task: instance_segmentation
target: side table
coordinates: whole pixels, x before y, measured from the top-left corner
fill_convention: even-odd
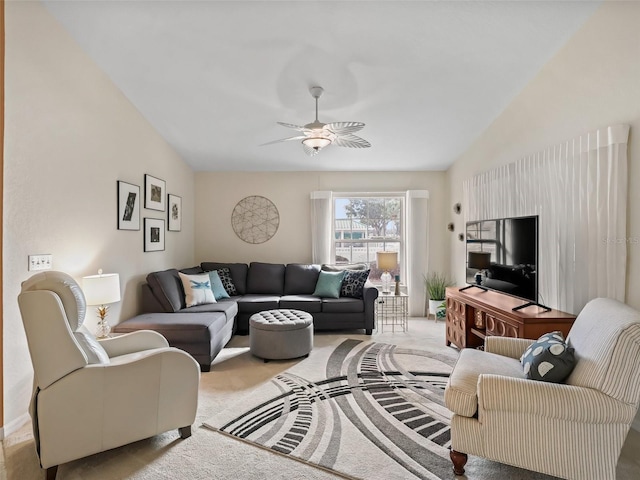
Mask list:
[[[380,293],[376,301],[376,325],[382,333],[385,326],[391,326],[394,333],[396,326],[401,327],[403,332],[408,332],[408,296],[405,292],[397,295],[393,293]]]

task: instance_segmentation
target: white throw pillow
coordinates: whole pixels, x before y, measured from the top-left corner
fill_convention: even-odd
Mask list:
[[[185,302],[187,307],[191,307],[196,305],[212,303],[216,303],[215,297],[211,288],[211,281],[208,273],[189,275],[179,272],[185,293]]]

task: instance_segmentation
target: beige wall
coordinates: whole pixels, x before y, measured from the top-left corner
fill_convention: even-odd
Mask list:
[[[82,276],[95,273],[99,268],[120,274],[123,301],[112,306],[109,317],[113,323],[137,313],[138,286],[149,271],[193,264],[193,200],[194,174],[111,82],[86,56],[56,21],[37,2],[6,2],[6,117],[4,218],[4,312],[5,426],[7,430],[24,418],[32,386],[32,369],[17,303],[20,282],[29,277],[26,258],[29,254],[52,253],[54,269],[67,272],[80,281]],[[145,172],[164,179],[169,192],[182,196],[184,213],[182,233],[166,232],[166,248],[164,252],[143,253],[143,232],[116,230],[116,180],[122,180],[142,186]],[[141,209],[142,216],[162,218],[167,214]],[[86,323],[93,330],[96,318],[92,307]]]
[[[444,172],[338,172],[236,173],[221,172],[217,173],[197,173],[196,178],[196,228],[195,253],[197,261],[233,261],[246,262],[257,261],[287,263],[311,262],[310,192],[329,190],[337,192],[397,192],[412,189],[429,190],[429,228],[430,232],[429,259],[430,269],[448,270],[448,233],[446,229],[447,208],[441,208],[447,202],[448,196]],[[269,198],[278,208],[280,216],[280,226],[275,236],[267,242],[257,245],[245,243],[236,236],[231,227],[231,214],[237,202],[248,195],[260,195]]]
[[[498,165],[512,162],[524,156],[591,130],[613,124],[630,124],[629,165],[628,238],[640,238],[640,126],[640,18],[640,2],[605,2],[602,6],[551,60],[482,135],[455,163],[448,171],[450,203],[462,202],[462,182],[477,173]],[[640,309],[640,297],[636,294],[640,289],[640,243],[636,241],[628,245],[627,302]],[[451,269],[460,284],[464,282],[465,243],[451,239]],[[458,231],[464,228],[463,216],[452,216]]]

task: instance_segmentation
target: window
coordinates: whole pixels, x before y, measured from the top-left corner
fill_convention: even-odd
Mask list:
[[[396,195],[359,196],[351,194],[342,196],[338,195],[334,196],[333,216],[334,220],[334,231],[335,263],[339,264],[360,263],[368,263],[371,269],[369,278],[374,282],[379,281],[382,272],[377,267],[376,253],[380,251],[393,251],[398,252],[399,267],[395,270],[391,271],[391,275],[400,275],[403,255],[404,240],[403,235],[403,207],[404,197]]]

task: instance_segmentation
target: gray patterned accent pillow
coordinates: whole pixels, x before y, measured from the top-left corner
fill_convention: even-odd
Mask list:
[[[568,377],[575,365],[574,349],[566,344],[563,336],[561,332],[555,331],[542,336],[529,347],[524,353],[520,359],[525,375],[529,379],[556,383],[560,383]]]
[[[363,298],[363,289],[370,273],[370,269],[361,271],[347,270],[346,271],[341,288],[340,295],[342,297]]]
[[[231,277],[230,270],[229,268],[223,268],[216,270],[224,288],[228,294],[228,295],[233,296],[238,295],[237,290],[233,281]]]

